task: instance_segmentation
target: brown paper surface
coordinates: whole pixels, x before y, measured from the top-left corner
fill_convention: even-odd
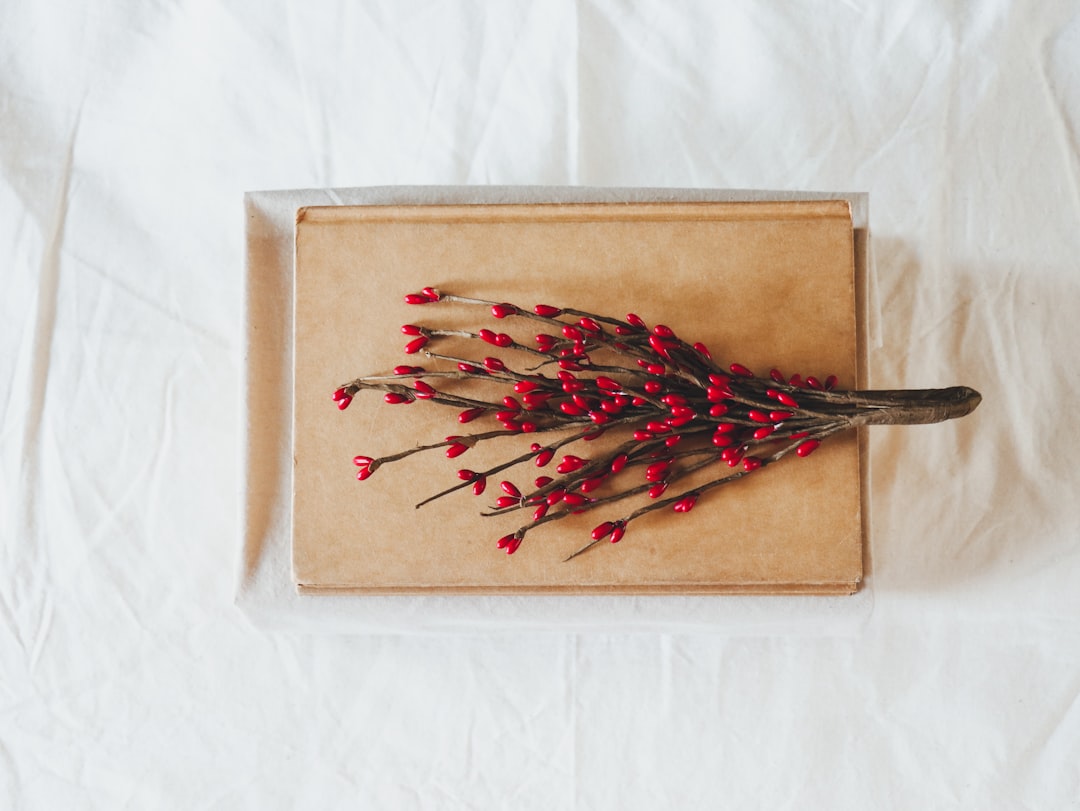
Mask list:
[[[854,434],[833,438],[807,459],[790,458],[704,497],[690,514],[653,513],[632,524],[621,544],[603,544],[567,563],[562,560],[588,540],[592,526],[627,513],[624,503],[546,525],[530,534],[513,557],[496,550],[495,540],[528,520],[528,513],[481,518],[495,494],[475,498],[465,489],[417,510],[416,502],[453,484],[458,467],[480,469],[528,449],[528,436],[483,443],[456,460],[432,450],[383,467],[365,482],[356,482],[353,455],[380,456],[463,432],[453,409],[428,403],[386,406],[380,392],[360,392],[348,411],[338,412],[329,395],[340,383],[408,362],[436,369],[437,363],[403,355],[400,324],[506,331],[526,344],[538,325],[525,319],[494,320],[485,309],[463,305],[408,306],[402,296],[430,285],[452,293],[528,306],[543,302],[621,317],[632,310],[651,324],[667,323],[687,339],[704,341],[722,364],[736,360],[763,374],[776,365],[789,374],[838,374],[843,387],[856,386],[857,361],[852,221],[845,201],[766,203],[594,204],[310,207],[298,214],[296,263],[293,554],[295,581],[304,591],[409,592],[655,592],[850,593],[862,575],[858,444]],[[525,485],[542,472],[530,463],[506,476]],[[593,443],[579,443],[565,450],[588,457]]]

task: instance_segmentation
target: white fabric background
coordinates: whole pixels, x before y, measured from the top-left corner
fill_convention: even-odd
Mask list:
[[[1080,505],[1076,496],[1080,433],[1071,417],[1080,396],[1080,18],[1070,2],[775,4],[565,2],[435,3],[18,3],[0,2],[0,657],[0,805],[15,808],[642,808],[669,807],[1080,808]],[[872,436],[874,610],[855,636],[787,634],[782,627],[758,636],[533,632],[423,636],[323,634],[253,625],[233,603],[240,567],[243,192],[248,189],[409,184],[588,184],[869,191],[879,317],[870,354],[871,383],[892,386],[974,385],[984,404],[960,424],[879,431]]]

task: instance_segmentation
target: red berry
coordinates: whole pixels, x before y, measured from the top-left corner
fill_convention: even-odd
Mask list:
[[[519,312],[518,308],[511,304],[507,303],[492,305],[492,315],[496,318],[501,319]]]
[[[509,507],[518,505],[520,502],[520,498],[509,496],[501,496],[496,500],[495,505],[497,509],[504,509]]]
[[[693,344],[693,348],[700,354],[709,360],[713,359],[710,352],[704,343],[698,342]]]
[[[730,446],[734,442],[733,438],[726,434],[717,432],[713,434],[711,441],[714,446],[720,448],[724,448]]]
[[[461,443],[453,443],[446,448],[446,456],[449,458],[455,458],[461,455],[467,451],[469,447],[468,445]]]
[[[631,313],[626,315],[626,321],[630,324],[636,327],[641,328],[647,328],[645,323],[638,315]]]
[[[510,481],[500,481],[500,487],[507,495],[520,498],[521,494],[519,489]]]
[[[620,391],[622,388],[621,384],[610,378],[603,376],[598,376],[595,381],[598,388],[608,391]]]
[[[346,395],[337,400],[337,407],[341,410],[345,410],[349,405],[352,401],[353,397]]]
[[[539,467],[543,467],[550,462],[554,455],[555,451],[551,449],[544,449],[536,456],[536,465]]]
[[[752,378],[754,375],[748,368],[738,363],[733,363],[728,367],[733,374],[743,377]]]
[[[504,363],[500,359],[493,357],[485,357],[483,360],[484,367],[489,371],[493,371],[498,372],[505,371],[506,368]]]
[[[757,429],[753,432],[753,437],[758,440],[765,439],[775,431],[776,427],[772,425],[768,425]]]
[[[784,376],[778,369],[774,368],[770,370],[770,378],[775,381],[782,384],[786,382]]]
[[[361,481],[365,480],[371,476],[373,472],[370,468],[364,467],[359,469],[357,473],[356,478]]]
[[[332,396],[332,400],[337,403],[347,395],[347,390],[343,387],[335,390]]]
[[[750,456],[744,458],[742,463],[744,471],[751,472],[761,467],[762,465],[762,460],[756,457]]]
[[[664,387],[662,383],[658,381],[650,380],[645,382],[643,387],[646,393],[655,395],[662,391]]]
[[[389,392],[384,395],[384,401],[389,404],[400,404],[413,402],[413,396],[393,392]]]
[[[539,388],[538,384],[529,380],[525,380],[521,381],[517,381],[513,386],[514,391],[518,393],[526,393],[531,392]]]
[[[404,365],[394,366],[393,373],[398,376],[403,376],[421,374],[425,371],[423,367]]]
[[[776,398],[779,402],[792,408],[799,408],[798,402],[790,395],[785,392],[777,392]]]
[[[422,336],[414,339],[406,344],[403,351],[407,354],[415,354],[429,342],[429,338],[426,336]]]
[[[438,393],[432,386],[421,380],[417,380],[413,382],[416,390],[416,397],[422,399],[430,399]]]
[[[543,304],[539,304],[534,307],[534,313],[545,318],[553,318],[562,314],[562,310],[559,308]]]
[[[648,491],[649,498],[654,499],[659,498],[666,490],[669,485],[665,482],[660,482],[653,485]]]
[[[761,423],[767,423],[771,421],[769,415],[759,410],[750,410],[747,415],[750,420]]]
[[[622,453],[614,457],[611,464],[611,473],[619,473],[625,466],[629,458],[627,454]]]
[[[594,333],[598,333],[602,331],[600,326],[594,319],[587,317],[582,317],[579,321],[579,326],[586,331]]]
[[[769,414],[769,419],[773,422],[781,422],[794,416],[792,412],[788,411],[771,411]]]
[[[592,477],[585,480],[580,487],[581,492],[588,493],[599,488],[603,484],[605,476],[601,475],[601,476]]]
[[[508,555],[512,554],[517,551],[521,544],[522,539],[514,537],[507,543],[506,548],[506,552]]]
[[[612,532],[610,539],[610,543],[618,543],[624,536],[625,532],[625,528],[622,522],[616,522],[616,526]]]
[[[655,336],[663,338],[673,338],[675,335],[674,331],[669,327],[665,325],[659,324],[652,329]]]
[[[486,477],[479,477],[473,484],[472,491],[475,497],[480,495],[486,490]]]
[[[698,496],[697,494],[690,494],[677,501],[673,504],[673,511],[684,513],[691,511],[696,503]]]
[[[549,508],[548,504],[545,502],[539,505],[534,512],[532,518],[533,521],[538,521],[545,516]]]
[[[416,325],[410,324],[406,324],[401,327],[401,332],[406,335],[411,335],[416,336],[422,334],[422,328]]]
[[[835,388],[838,382],[838,377],[835,375],[829,375],[824,382],[824,388],[831,391]]]
[[[599,540],[607,536],[613,532],[616,526],[613,522],[606,521],[593,529],[591,534],[592,540]]]
[[[633,434],[633,438],[637,441],[642,442],[650,440],[654,438],[653,434],[647,431],[643,430],[636,430]]]
[[[717,418],[725,415],[728,411],[728,406],[722,403],[718,403],[711,406],[709,410],[709,415],[712,417]]]
[[[414,305],[430,303],[434,299],[422,294],[407,294],[404,299],[406,304]]]
[[[353,464],[359,467],[370,465],[373,462],[373,458],[368,456],[358,455],[353,458]]]
[[[589,502],[589,500],[586,496],[576,493],[564,493],[562,497],[563,502],[571,506],[580,506]]]
[[[478,334],[481,339],[482,340],[493,345],[496,343],[497,334],[489,329],[480,329]]]
[[[585,466],[586,460],[573,455],[566,455],[556,467],[557,472],[561,474],[569,473],[578,470]]]
[[[474,420],[480,416],[485,412],[485,409],[479,407],[465,410],[459,413],[458,418],[459,423],[465,424]]]
[[[800,457],[807,457],[820,446],[820,441],[815,439],[807,439],[796,448],[796,454]]]
[[[806,386],[818,390],[824,390],[824,386],[816,377],[812,376],[808,376],[805,381]]]

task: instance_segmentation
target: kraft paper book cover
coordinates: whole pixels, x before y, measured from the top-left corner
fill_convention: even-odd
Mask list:
[[[454,410],[428,403],[387,406],[378,392],[362,391],[347,411],[336,410],[328,395],[343,381],[418,361],[402,354],[401,325],[418,321],[433,327],[476,329],[490,325],[490,315],[456,303],[418,312],[404,303],[403,295],[430,285],[454,294],[527,305],[547,303],[620,317],[634,311],[651,323],[669,324],[689,340],[705,342],[718,360],[739,362],[763,374],[773,367],[810,374],[837,374],[842,388],[857,388],[858,357],[852,220],[846,201],[791,202],[319,207],[300,210],[296,223],[293,558],[297,586],[308,592],[407,593],[444,592],[571,593],[850,593],[859,586],[863,562],[858,439],[854,432],[832,437],[807,459],[788,458],[702,498],[691,514],[659,512],[644,516],[618,545],[603,543],[565,563],[600,519],[590,513],[539,528],[514,556],[497,551],[495,539],[519,526],[521,515],[480,517],[490,499],[462,490],[416,510],[414,504],[452,484],[463,459],[448,459],[439,451],[415,454],[358,483],[352,461],[355,454],[383,455],[454,434]],[[468,467],[476,469],[507,459],[531,441],[525,435],[483,443],[468,452]],[[525,319],[508,319],[497,326],[526,344],[538,329]],[[521,477],[543,473],[532,466]]]

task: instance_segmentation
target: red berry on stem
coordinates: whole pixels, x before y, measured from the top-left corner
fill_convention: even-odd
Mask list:
[[[726,404],[718,403],[711,406],[709,410],[709,416],[716,418],[723,416],[728,412],[729,408]]]
[[[545,516],[549,509],[549,505],[545,502],[539,505],[534,512],[532,518],[533,521],[538,521]]]
[[[792,408],[799,408],[799,404],[792,396],[785,392],[777,392],[776,398],[779,402]]]
[[[807,439],[796,448],[796,454],[800,457],[806,457],[819,447],[821,441],[814,439]]]
[[[404,297],[405,303],[412,305],[427,304],[434,300],[434,299],[422,294],[409,294]]]
[[[520,498],[516,498],[511,496],[501,496],[496,500],[495,505],[497,509],[504,509],[509,507],[518,505],[520,502]]]
[[[738,363],[733,363],[728,367],[733,374],[743,377],[752,378],[754,375],[748,368]]]
[[[551,449],[544,449],[536,456],[536,465],[539,467],[543,467],[550,462],[554,455],[555,451]]]
[[[501,319],[519,312],[518,308],[511,304],[507,303],[500,303],[492,306],[491,310],[492,314],[495,318]]]
[[[686,513],[692,510],[697,501],[698,495],[696,494],[690,494],[680,499],[673,504],[673,510],[676,512]]]
[[[838,382],[838,377],[835,375],[829,375],[824,382],[824,388],[831,391],[835,388]]]
[[[346,395],[337,400],[337,406],[339,410],[345,410],[349,405],[352,401],[353,397]]]
[[[591,534],[592,540],[599,540],[607,536],[613,532],[616,526],[613,522],[606,521],[593,529]]]
[[[636,327],[641,328],[646,328],[646,324],[640,317],[633,313],[629,313],[626,317],[626,321],[630,324]]]
[[[459,413],[458,418],[459,423],[465,424],[474,420],[485,413],[485,409],[477,407],[465,410]]]
[[[586,331],[594,333],[598,333],[602,331],[601,327],[594,319],[587,317],[582,317],[579,321],[579,326]]]
[[[629,458],[627,454],[621,453],[614,457],[611,463],[611,473],[619,473],[625,466]]]
[[[342,387],[335,390],[332,396],[332,400],[335,402],[338,402],[346,396],[347,396],[347,392],[345,388]]]
[[[446,448],[446,456],[449,458],[455,458],[465,453],[468,449],[468,445],[461,443],[453,443]]]
[[[713,359],[710,352],[704,343],[698,342],[693,344],[693,348],[700,354],[709,360]]]
[[[479,477],[473,484],[472,491],[475,496],[479,496],[485,491],[487,482],[486,477]]]
[[[666,325],[658,324],[653,329],[654,336],[655,335],[662,338],[673,338],[675,335],[674,331]]]
[[[520,498],[521,494],[519,489],[510,481],[500,481],[500,487],[507,495]]]
[[[539,304],[534,307],[534,313],[545,318],[553,318],[562,314],[562,309],[552,306],[543,304]]]
[[[757,429],[753,432],[753,437],[758,440],[765,439],[775,431],[776,427],[772,425],[768,425]]]
[[[403,351],[407,354],[415,354],[429,342],[429,338],[426,336],[420,336],[409,342],[405,346]]]
[[[751,472],[761,467],[762,465],[762,460],[757,457],[749,456],[744,458],[742,463],[744,471]]]
[[[401,332],[406,335],[411,335],[415,336],[423,334],[422,328],[419,326],[411,324],[408,324],[401,326]]]
[[[669,485],[665,482],[660,482],[653,485],[648,491],[649,498],[654,499],[659,498],[666,490]]]
[[[384,395],[384,401],[389,404],[404,404],[413,402],[413,396],[402,394],[395,392],[389,392]]]
[[[362,455],[358,455],[353,458],[353,464],[359,467],[362,466],[367,466],[371,464],[374,458]]]
[[[586,460],[573,455],[566,455],[556,467],[557,473],[564,474],[572,472],[582,468],[586,464]]]
[[[658,381],[650,380],[645,382],[643,387],[646,393],[654,395],[662,391],[664,387],[662,383]]]
[[[506,546],[506,552],[508,555],[512,554],[517,551],[521,544],[522,539],[514,537],[513,536]]]
[[[616,526],[612,532],[610,539],[610,543],[617,543],[624,537],[625,531],[625,527],[620,520],[620,522],[616,522]]]
[[[432,386],[421,380],[416,380],[414,383],[414,387],[416,391],[416,397],[422,399],[430,399],[438,393]]]

